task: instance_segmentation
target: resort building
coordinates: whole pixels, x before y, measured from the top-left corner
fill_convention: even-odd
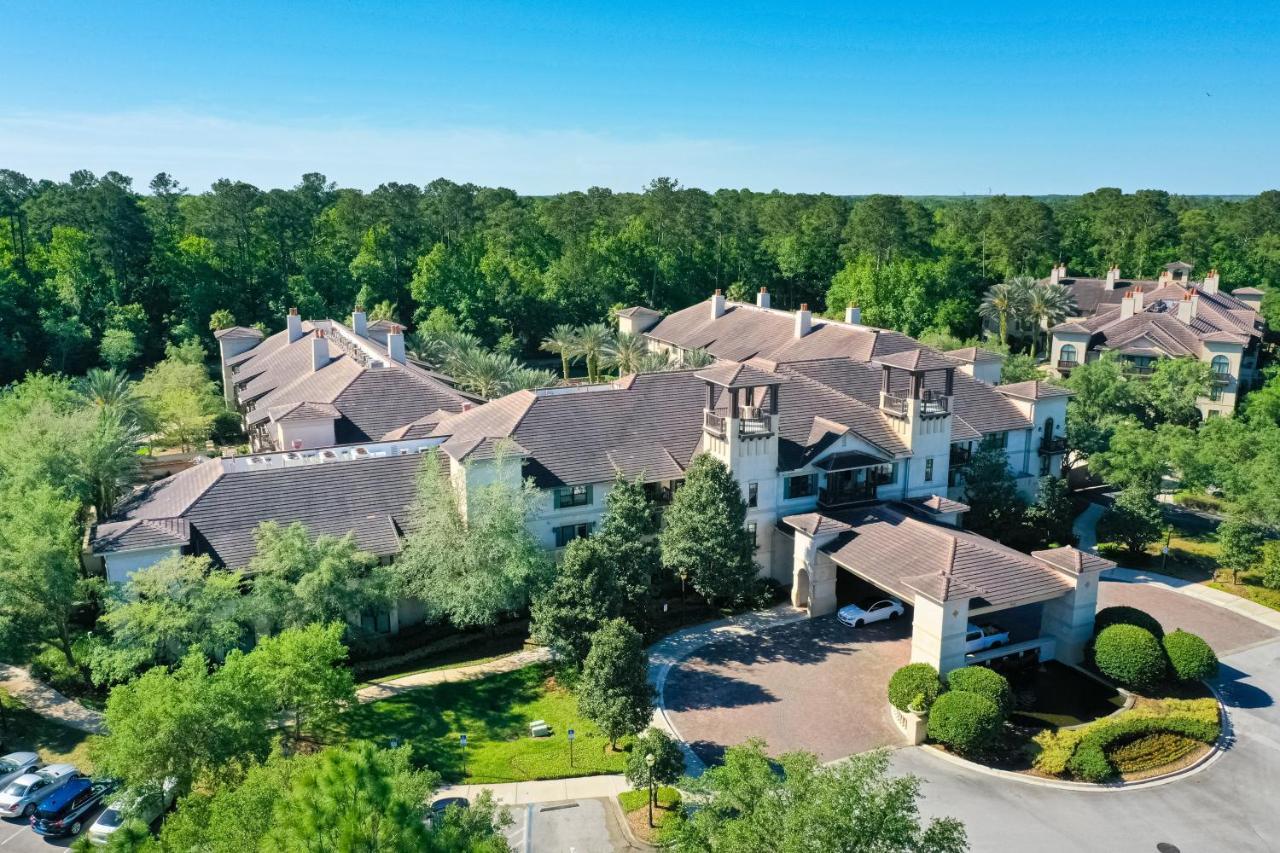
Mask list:
[[[1263,292],[1252,288],[1240,288],[1230,293],[1220,290],[1218,272],[1212,271],[1201,281],[1190,280],[1191,266],[1181,262],[1168,265],[1158,280],[1125,280],[1114,266],[1104,279],[1069,278],[1064,265],[1057,266],[1048,280],[1067,286],[1075,297],[1080,315],[1051,328],[1050,369],[1059,376],[1067,376],[1076,365],[1099,358],[1106,352],[1117,353],[1133,376],[1148,375],[1161,358],[1195,358],[1208,364],[1213,372],[1211,392],[1197,401],[1203,418],[1232,413],[1240,393],[1257,381],[1264,326],[1258,310]]]

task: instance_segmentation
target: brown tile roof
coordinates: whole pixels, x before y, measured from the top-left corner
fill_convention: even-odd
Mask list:
[[[342,416],[340,410],[328,403],[302,401],[270,407],[269,413],[271,421],[317,419],[337,419]]]
[[[949,369],[957,367],[957,362],[932,350],[923,348],[918,348],[875,357],[873,361],[878,364],[915,372]]]
[[[1084,572],[1101,571],[1116,567],[1116,563],[1091,553],[1082,551],[1070,546],[1053,549],[1034,551],[1030,553],[1037,559],[1061,569],[1069,573],[1078,575]]]
[[[782,519],[784,523],[799,531],[812,536],[827,533],[842,533],[851,530],[849,525],[831,517],[815,512],[787,516]]]
[[[912,498],[906,502],[913,507],[925,511],[931,514],[948,514],[966,512],[970,509],[969,505],[938,495],[932,495],[927,497]]]
[[[1005,357],[998,353],[972,346],[947,351],[943,354],[960,362],[972,364],[988,362],[1003,361]]]
[[[852,530],[823,549],[833,560],[891,593],[910,600],[917,592],[937,602],[974,598],[973,606],[1005,606],[1055,597],[1069,591],[1073,585],[1055,569],[1034,558],[976,534],[922,521],[885,506],[876,506],[831,515],[834,519],[849,525]]]
[[[438,409],[433,412],[405,425],[389,431],[380,438],[384,441],[395,441],[424,438],[430,436],[437,425],[453,413],[442,409]]]
[[[213,332],[215,339],[260,339],[264,337],[263,333],[259,330],[255,328],[240,326],[233,326]]]
[[[190,525],[183,519],[131,519],[98,524],[93,533],[94,552],[99,554],[123,551],[131,551],[162,547],[185,547],[190,542]]]
[[[629,318],[638,316],[643,317],[660,317],[662,313],[644,306],[632,306],[616,311],[616,316]]]
[[[699,370],[693,375],[702,380],[727,389],[741,389],[780,384],[786,377],[754,367],[746,363],[722,361],[710,367]]]
[[[1005,395],[1033,401],[1043,399],[1055,397],[1073,396],[1075,392],[1063,387],[1051,384],[1042,380],[1031,380],[1023,382],[994,386],[996,391]]]

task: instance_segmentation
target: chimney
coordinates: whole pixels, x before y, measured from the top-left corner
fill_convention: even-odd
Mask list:
[[[844,320],[846,324],[853,325],[861,325],[861,311],[859,307],[850,303],[845,310],[845,316]]]
[[[387,336],[387,350],[390,360],[400,364],[405,364],[406,358],[404,339],[402,328],[401,326],[392,324],[389,329]]]
[[[711,318],[714,320],[724,315],[726,308],[726,302],[721,290],[716,289],[711,300]]]
[[[766,287],[761,287],[757,295],[756,303],[759,308],[765,309],[769,309],[771,302],[770,295]]]
[[[1165,269],[1158,275],[1158,282],[1161,284],[1170,284],[1173,280],[1173,274],[1171,270]]]
[[[362,306],[358,305],[354,309],[351,318],[351,326],[353,331],[358,335],[362,337],[367,337],[367,315]]]
[[[328,344],[323,329],[317,329],[312,340],[312,361],[313,371],[319,371],[329,363],[330,358]]]
[[[1214,268],[1209,271],[1202,284],[1202,288],[1206,293],[1215,294],[1219,292],[1220,278],[1218,271]]]
[[[287,318],[288,342],[291,343],[295,342],[303,336],[301,319],[298,313],[298,309],[295,307],[290,309]]]
[[[801,338],[805,336],[810,332],[812,323],[811,315],[807,303],[802,303],[795,316],[794,337]]]
[[[1065,263],[1058,263],[1052,269],[1049,279],[1051,284],[1057,284],[1068,277],[1067,270]]]
[[[1134,313],[1141,313],[1144,309],[1144,300],[1145,300],[1143,287],[1140,284],[1131,291],[1134,304]]]
[[[1132,291],[1126,291],[1122,298],[1120,305],[1120,320],[1126,320],[1133,316],[1134,310],[1134,304],[1132,296]]]
[[[1190,325],[1195,318],[1197,313],[1198,303],[1198,295],[1190,290],[1183,292],[1183,296],[1177,307],[1177,317],[1179,321],[1186,325]]]
[[[1120,279],[1120,271],[1117,265],[1113,264],[1107,271],[1106,280],[1106,286],[1109,291],[1116,288]]]

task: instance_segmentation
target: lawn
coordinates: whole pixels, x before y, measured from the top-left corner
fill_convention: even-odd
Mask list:
[[[87,753],[87,733],[59,724],[31,711],[4,692],[0,690],[0,701],[4,704],[6,725],[4,729],[0,748],[5,753],[17,751],[36,751],[46,763],[67,762],[74,764],[83,771],[89,772],[93,769]]]
[[[393,738],[412,747],[415,760],[442,775],[447,782],[496,783],[623,772],[629,739],[623,740],[617,753],[610,750],[607,740],[578,713],[575,695],[555,682],[549,666],[530,666],[511,672],[468,681],[450,682],[412,690],[391,698],[359,706],[348,713],[345,724],[347,735],[386,745]],[[553,731],[549,738],[531,738],[528,733],[529,721],[544,719]],[[567,729],[575,729],[574,760],[570,767]],[[459,738],[464,732],[469,739],[464,755]]]

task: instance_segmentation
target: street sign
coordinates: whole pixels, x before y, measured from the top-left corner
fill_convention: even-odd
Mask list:
[[[571,727],[567,732],[567,736],[570,741],[574,740],[575,736],[575,731]]]
[[[460,745],[464,747],[467,745],[467,735],[464,733],[460,735]]]

